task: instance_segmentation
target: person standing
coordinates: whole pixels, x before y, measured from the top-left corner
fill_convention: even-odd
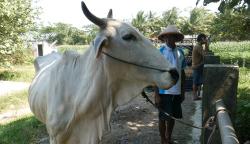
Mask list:
[[[159,34],[158,39],[165,42],[165,44],[164,45],[160,47],[160,51],[163,55],[172,65],[172,66],[176,68],[179,74],[179,78],[175,85],[169,89],[168,90],[164,89],[155,88],[155,102],[158,107],[166,112],[172,116],[176,118],[182,118],[182,112],[181,103],[183,102],[185,93],[184,92],[184,84],[185,78],[184,67],[186,66],[185,61],[184,53],[181,49],[176,47],[176,42],[181,41],[183,40],[184,36],[184,35],[179,32],[175,25],[168,25],[165,30],[164,30]],[[161,111],[159,111],[159,129],[161,140],[161,144],[169,144],[172,142],[171,138],[173,129],[175,124],[175,120],[167,116]]]
[[[193,75],[192,73],[193,79],[193,100],[199,100],[202,98],[198,95],[200,95],[201,86],[203,83],[203,74],[204,60],[204,56],[205,54],[208,50],[208,43],[207,36],[204,34],[199,34],[197,37],[197,43],[194,47],[192,51],[192,63]],[[203,49],[203,45],[205,45],[205,49]]]

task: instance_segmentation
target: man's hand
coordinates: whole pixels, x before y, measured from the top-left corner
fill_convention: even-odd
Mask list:
[[[158,108],[160,103],[160,98],[159,94],[155,93],[155,104]]]
[[[159,91],[158,87],[154,86],[153,88],[154,90],[155,104],[158,108],[159,107],[160,101]]]

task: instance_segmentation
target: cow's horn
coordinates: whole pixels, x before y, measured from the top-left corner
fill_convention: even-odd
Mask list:
[[[113,13],[111,8],[108,13],[107,18],[113,18]]]
[[[86,17],[92,22],[102,28],[105,28],[106,26],[106,21],[97,17],[91,13],[84,2],[83,1],[81,2],[82,10],[83,12]]]

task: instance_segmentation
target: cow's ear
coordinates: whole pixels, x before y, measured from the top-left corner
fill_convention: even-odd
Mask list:
[[[96,55],[96,57],[97,59],[100,55],[102,51],[103,47],[105,47],[107,44],[108,40],[106,36],[100,36],[102,35],[98,36],[97,36],[94,41],[94,47]]]

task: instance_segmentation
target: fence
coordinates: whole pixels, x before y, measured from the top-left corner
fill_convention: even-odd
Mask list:
[[[230,65],[220,64],[220,58],[212,54],[205,57],[204,76],[203,94],[202,101],[202,124],[204,125],[210,117],[215,116],[216,123],[218,127],[213,130],[206,129],[202,131],[202,135],[201,139],[203,144],[207,144],[209,142],[213,144],[235,144],[239,143],[235,134],[233,126],[236,112],[237,90],[239,74],[239,67],[235,65]]]

